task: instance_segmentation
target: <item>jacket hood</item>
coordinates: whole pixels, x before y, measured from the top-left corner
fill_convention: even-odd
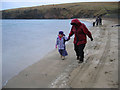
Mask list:
[[[75,24],[79,25],[83,24],[77,19],[73,19],[71,22],[71,23],[75,23]]]

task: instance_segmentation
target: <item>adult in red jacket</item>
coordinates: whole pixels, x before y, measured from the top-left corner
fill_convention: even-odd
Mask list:
[[[72,27],[68,37],[68,41],[73,34],[75,35],[74,40],[74,49],[76,53],[77,57],[77,61],[78,59],[80,64],[81,63],[84,61],[84,51],[83,51],[85,46],[87,42],[86,34],[91,40],[92,42],[93,40],[91,33],[83,23],[82,23],[77,19],[73,19],[71,22]]]

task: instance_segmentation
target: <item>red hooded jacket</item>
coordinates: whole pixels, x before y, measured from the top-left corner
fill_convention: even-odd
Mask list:
[[[78,25],[76,26],[74,25],[72,26],[71,31],[69,34],[69,39],[74,33],[75,35],[74,40],[74,44],[80,45],[81,44],[86,44],[87,42],[86,34],[89,38],[93,38],[92,37],[90,30],[89,32],[86,26],[77,19],[74,19],[70,22],[73,24],[74,23]]]

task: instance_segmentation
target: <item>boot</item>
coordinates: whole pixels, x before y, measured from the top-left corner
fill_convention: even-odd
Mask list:
[[[65,58],[65,56],[62,56],[62,60],[66,59]]]
[[[80,58],[78,63],[83,63],[84,62],[84,58]]]
[[[81,59],[79,58],[81,57],[77,56],[77,60]]]

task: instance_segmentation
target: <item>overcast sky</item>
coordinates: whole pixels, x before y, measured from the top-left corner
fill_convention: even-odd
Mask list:
[[[0,2],[2,3],[2,7],[0,9],[4,10],[7,9],[19,8],[23,7],[27,7],[38,6],[42,5],[55,4],[68,3],[81,2],[100,2],[98,1],[103,2],[116,1],[120,1],[118,0],[18,0],[20,1],[16,0],[1,0]]]

